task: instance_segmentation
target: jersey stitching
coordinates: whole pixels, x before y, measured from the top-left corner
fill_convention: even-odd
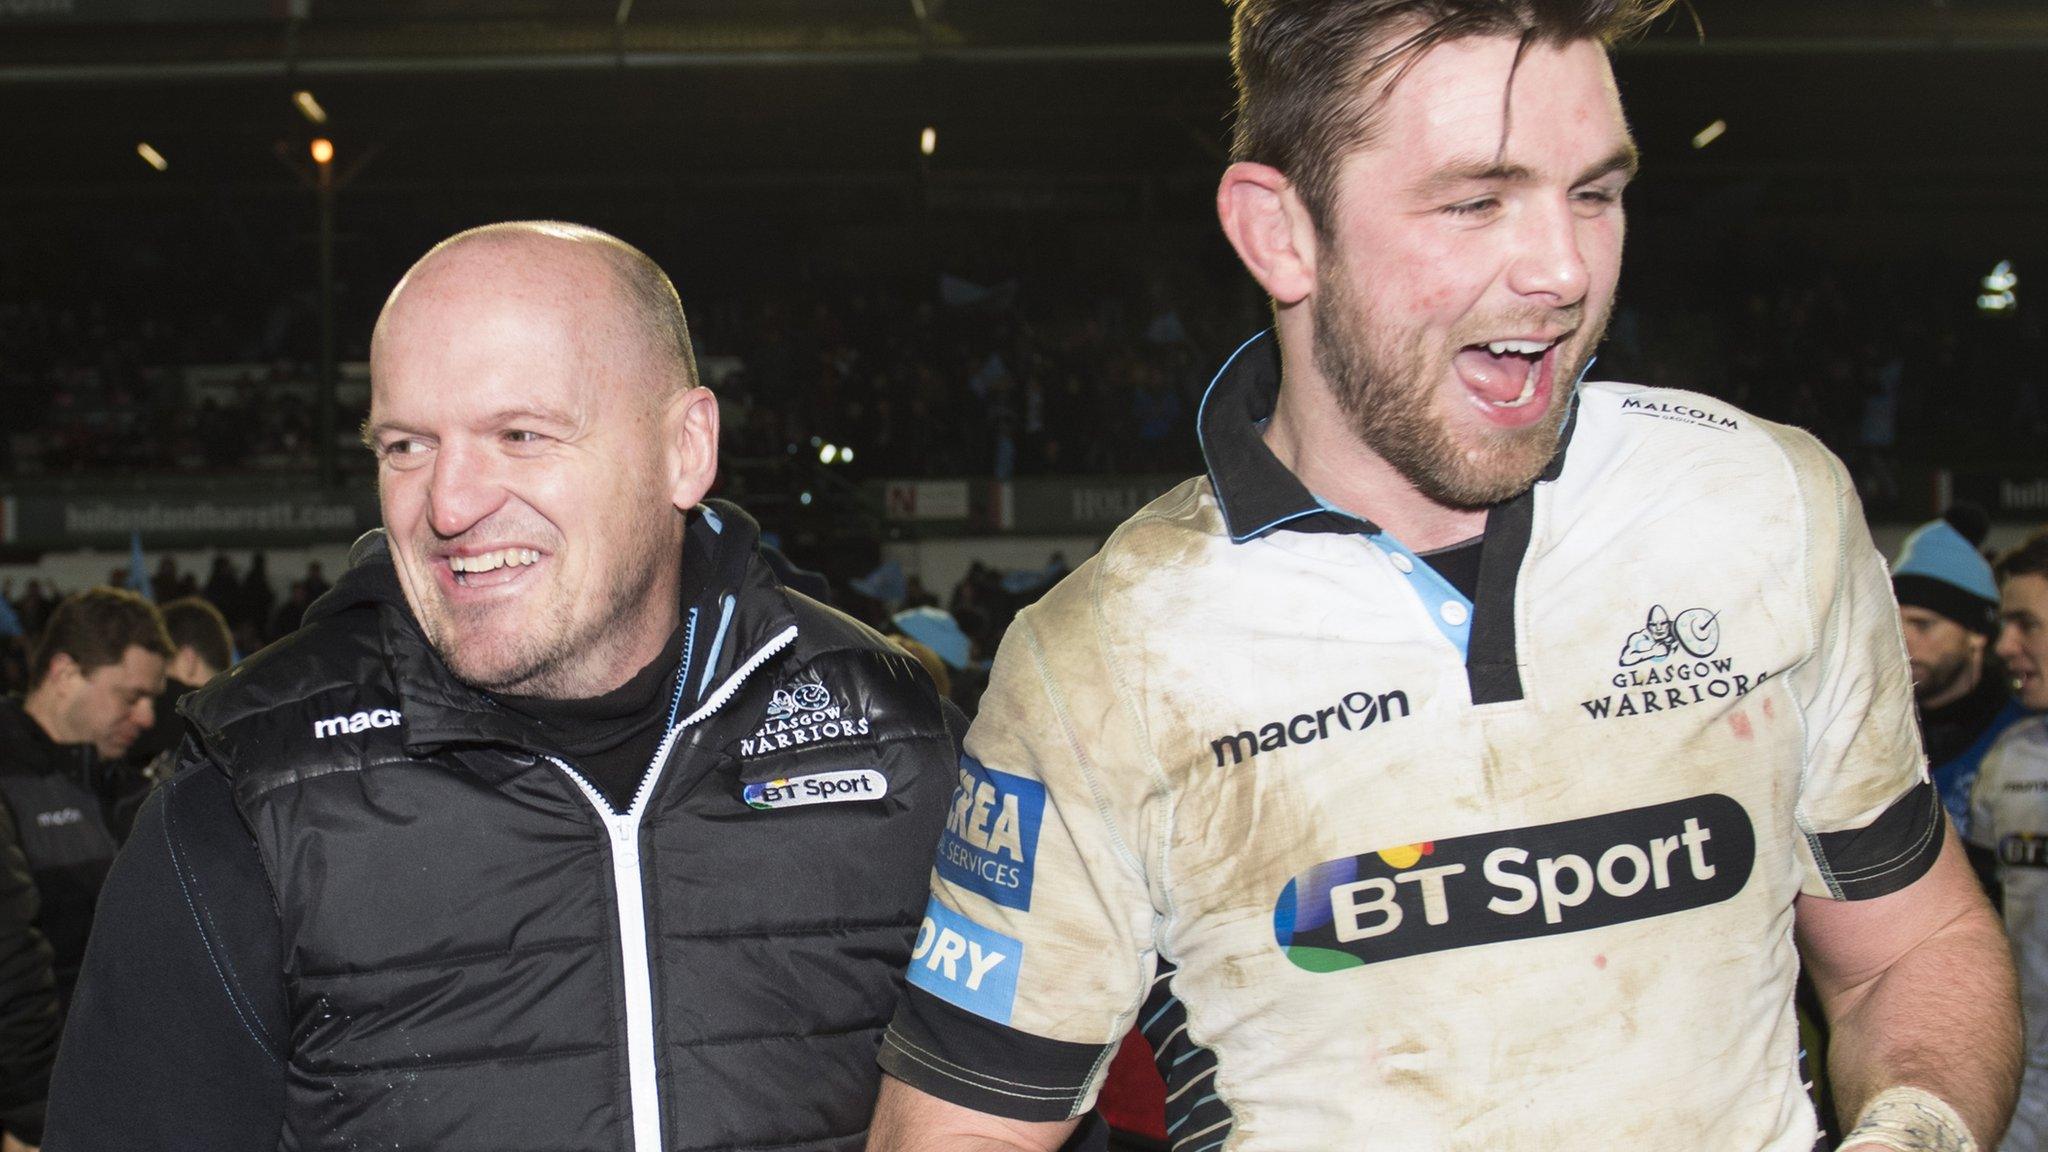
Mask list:
[[[1043,648],[1039,641],[1035,628],[1025,621],[1024,635],[1031,650],[1039,684],[1056,714],[1061,733],[1087,784],[1096,814],[1104,822],[1120,861],[1142,879],[1142,868],[1113,820],[1107,801],[1095,779],[1091,759],[1082,746],[1066,705],[1064,695],[1058,688],[1048,668]]]
[[[175,818],[171,801],[181,782],[175,779],[167,783],[164,807],[164,834],[166,849],[171,858],[173,872],[208,957],[240,1023],[265,1054],[275,1059],[280,1058],[267,1031],[257,1022],[252,1022],[244,1011],[240,996],[228,970],[215,950],[210,933],[211,913],[203,913],[194,898],[186,876],[186,869],[171,831]]]
[[[885,1031],[885,1038],[900,1046],[969,1076],[1018,1087],[1065,1094],[1072,1094],[1081,1090],[1086,1085],[1042,1085],[1026,1082],[1010,1080],[981,1072],[967,1066],[955,1063],[905,1037],[892,1023]]]
[[[1894,872],[1908,866],[1921,855],[1942,825],[1940,819],[1930,822],[1916,841],[1899,852],[1893,857],[1862,868],[1835,871],[1836,876],[1846,879],[1870,879]]]
[[[1813,738],[1803,701],[1797,693],[1791,693],[1793,709],[1800,731],[1799,800],[1794,803],[1794,818],[1822,880],[1833,898],[1844,899],[1845,894],[1825,855],[1816,829],[1806,811],[1805,798],[1812,770]],[[1799,520],[1798,578],[1807,591],[1808,618],[1806,631],[1810,654],[1817,655],[1823,641],[1818,589],[1811,577],[1812,526],[1806,499],[1792,501]],[[1773,436],[1770,441],[1776,449],[1795,495],[1803,486],[1799,473],[1783,443]],[[1836,491],[1837,518],[1841,515],[1841,497]],[[1838,544],[1838,562],[1844,546]]]
[[[981,1091],[1018,1098],[1050,1102],[1065,1102],[1077,1099],[1083,1088],[1061,1089],[1043,1088],[1041,1092],[1022,1092],[993,1087],[983,1081],[999,1084],[1015,1084],[1015,1082],[963,1069],[968,1075],[962,1076],[951,1069],[959,1067],[912,1044],[892,1028],[884,1033],[884,1043],[896,1048],[903,1055],[937,1073]],[[1022,1085],[1022,1087],[1037,1088],[1042,1086]]]

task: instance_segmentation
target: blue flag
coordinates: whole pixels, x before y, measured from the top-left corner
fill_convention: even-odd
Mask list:
[[[131,532],[131,551],[126,584],[127,588],[153,600],[154,596],[146,566],[139,530]]]

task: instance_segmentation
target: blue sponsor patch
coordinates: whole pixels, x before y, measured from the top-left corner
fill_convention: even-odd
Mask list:
[[[1020,941],[980,925],[940,904],[935,898],[930,901],[916,938],[908,973],[909,983],[974,1014],[1001,1024],[1010,1023],[1023,947]]]
[[[1030,909],[1035,854],[1047,796],[1043,785],[1031,779],[987,768],[972,756],[962,756],[956,790],[938,851],[937,870],[945,880],[1003,906],[1025,911]]]

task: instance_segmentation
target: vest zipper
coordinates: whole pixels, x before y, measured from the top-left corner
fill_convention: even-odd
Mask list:
[[[720,710],[752,673],[796,639],[797,627],[792,624],[749,657],[698,709],[668,730],[626,813],[616,813],[600,791],[569,763],[553,756],[547,757],[576,783],[606,826],[613,863],[614,892],[617,903],[624,982],[634,1152],[661,1152],[662,1143],[655,1042],[655,1023],[644,886],[638,845],[640,822],[648,801],[681,733]]]

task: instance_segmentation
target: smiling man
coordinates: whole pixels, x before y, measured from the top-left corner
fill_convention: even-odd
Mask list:
[[[744,512],[704,496],[716,472],[717,401],[697,383],[684,315],[666,276],[640,252],[586,227],[526,222],[465,232],[429,252],[394,290],[374,332],[368,445],[376,453],[384,529],[357,543],[350,569],[295,632],[186,700],[185,770],[156,791],[110,881],[51,1095],[51,1148],[233,1152],[385,1148],[440,1152],[777,1148],[845,1152],[859,1147],[880,1077],[874,1058],[910,950],[957,753],[948,720],[921,668],[874,633],[775,581]]]
[[[1153,502],[1009,631],[970,737],[903,1003],[884,1041],[885,1087],[870,1148],[886,1152],[1052,1149],[1091,1103],[1118,1039],[1135,1024],[1151,1040],[1166,1080],[1166,1129],[1181,1152],[1605,1148],[1804,1152],[1816,1143],[1791,999],[1803,952],[1835,1025],[1832,1075],[1856,1151],[1990,1149],[2005,1125],[2017,1076],[2014,981],[1996,923],[1946,827],[1920,758],[1896,607],[1843,468],[1813,438],[1696,394],[1580,381],[1614,304],[1623,240],[1622,192],[1637,163],[1605,49],[1665,6],[1624,0],[1237,0],[1233,52],[1240,93],[1235,154],[1217,196],[1225,235],[1274,303],[1275,329],[1242,345],[1213,381],[1198,420],[1208,471]]]

